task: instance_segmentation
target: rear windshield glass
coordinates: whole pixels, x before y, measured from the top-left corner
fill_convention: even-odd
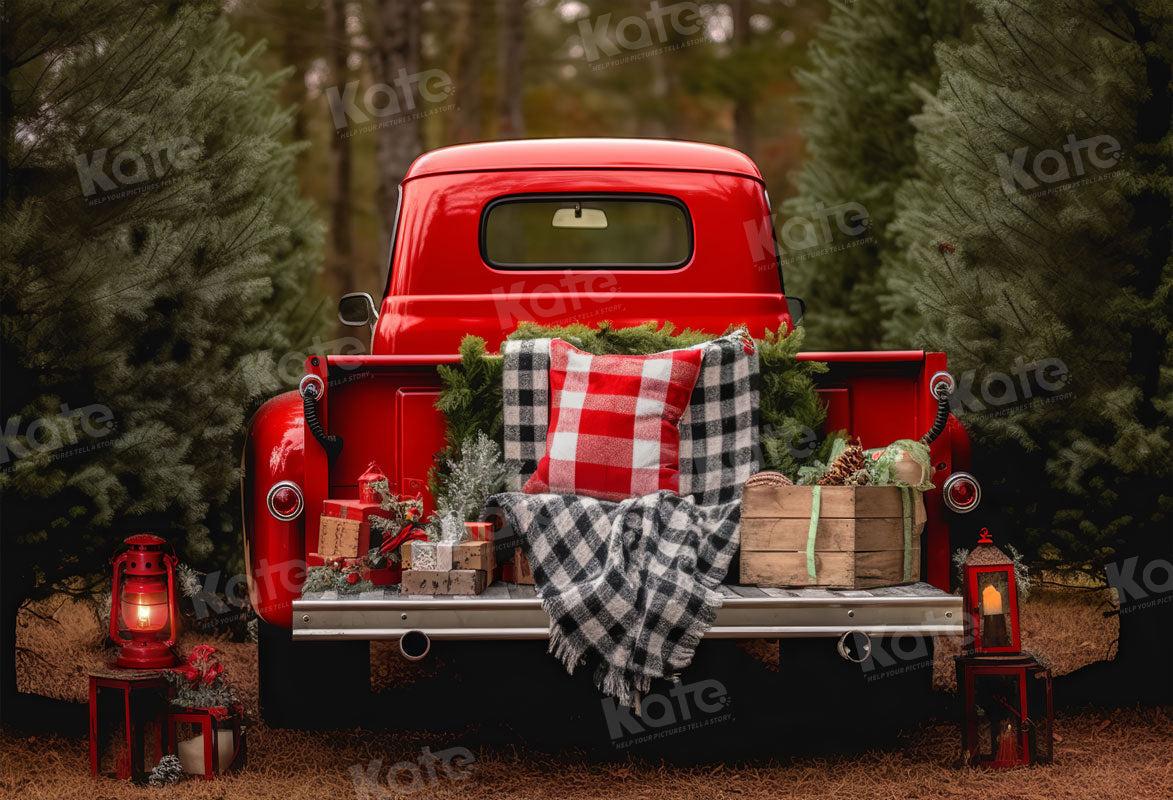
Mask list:
[[[662,196],[636,195],[571,195],[555,197],[544,195],[507,197],[492,202],[484,210],[481,227],[481,250],[485,261],[493,267],[520,269],[562,268],[674,268],[687,263],[692,253],[692,227],[686,208],[678,199]]]

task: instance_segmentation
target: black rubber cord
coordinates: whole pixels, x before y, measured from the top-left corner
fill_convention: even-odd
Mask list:
[[[303,411],[305,420],[312,434],[325,451],[330,462],[335,461],[343,446],[343,440],[339,436],[326,433],[317,413],[316,402],[313,397],[303,394]]]
[[[947,424],[950,412],[949,399],[949,386],[947,382],[943,381],[936,386],[935,393],[938,403],[938,408],[935,420],[929,431],[921,438],[921,442],[927,445],[931,443],[941,435]]]

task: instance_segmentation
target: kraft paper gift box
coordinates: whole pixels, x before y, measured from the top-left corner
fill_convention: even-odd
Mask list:
[[[401,591],[405,594],[436,595],[474,595],[483,592],[487,584],[487,574],[481,570],[418,570],[412,569],[404,571],[402,576]]]
[[[472,541],[453,546],[452,568],[457,570],[464,569],[480,570],[492,573],[496,566],[496,562],[493,543],[489,541]]]
[[[391,520],[392,513],[381,508],[380,504],[351,500],[328,499],[323,501],[323,509],[319,529],[319,540],[316,554],[326,560],[337,558],[355,558],[366,554],[371,546],[371,534],[370,517],[376,516]]]

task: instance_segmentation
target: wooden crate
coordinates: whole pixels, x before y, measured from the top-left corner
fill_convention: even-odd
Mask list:
[[[740,567],[742,584],[776,587],[871,588],[917,581],[920,577],[920,543],[926,517],[921,493],[911,491],[912,518],[909,575],[905,575],[905,545],[901,489],[894,487],[820,487],[820,511],[816,529],[814,551],[815,579],[809,576],[807,554],[814,486],[750,485],[742,494]]]

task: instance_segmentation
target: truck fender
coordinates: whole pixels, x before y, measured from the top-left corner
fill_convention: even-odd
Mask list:
[[[258,409],[249,424],[242,460],[241,482],[244,550],[250,600],[253,608],[262,620],[276,626],[290,628],[292,621],[292,602],[300,596],[305,577],[305,521],[308,513],[303,501],[301,510],[293,519],[282,521],[269,512],[268,495],[275,484],[288,480],[304,495],[304,422],[302,400],[296,392],[288,392],[268,400]]]

